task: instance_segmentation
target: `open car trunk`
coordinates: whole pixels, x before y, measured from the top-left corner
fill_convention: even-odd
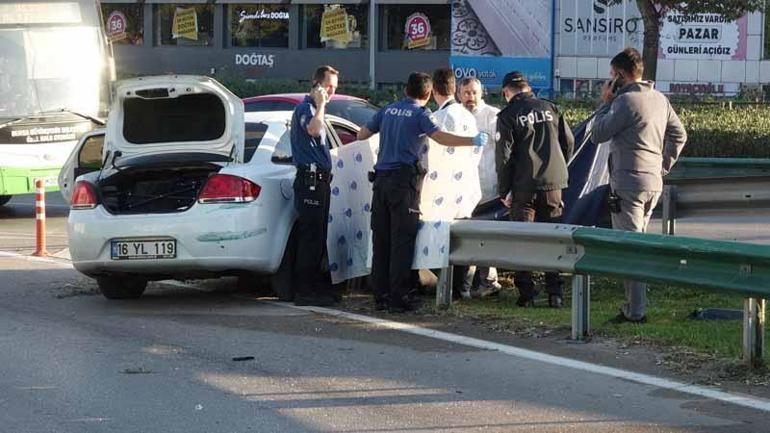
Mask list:
[[[126,168],[99,182],[99,187],[102,203],[106,210],[113,214],[139,214],[184,212],[196,202],[199,193],[210,176],[217,173],[222,167],[214,163],[202,162],[187,162],[174,165],[152,166],[135,166]]]

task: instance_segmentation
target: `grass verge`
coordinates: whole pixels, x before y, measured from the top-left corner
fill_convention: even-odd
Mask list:
[[[651,285],[649,289],[648,323],[642,325],[630,324],[608,324],[608,320],[617,315],[624,298],[622,281],[606,278],[595,278],[592,285],[591,300],[591,328],[595,335],[615,338],[623,342],[683,348],[705,355],[736,360],[741,357],[742,322],[738,320],[707,321],[691,319],[691,313],[698,308],[727,308],[742,309],[743,298],[739,295],[726,294],[696,289],[656,285]],[[565,307],[558,310],[547,308],[547,302],[542,295],[536,308],[521,308],[516,306],[517,292],[511,286],[509,279],[500,278],[506,287],[498,296],[481,299],[465,300],[454,304],[452,311],[457,315],[489,322],[503,323],[521,333],[537,333],[549,328],[569,328],[571,324],[570,289],[565,290]],[[770,364],[770,353],[765,353],[765,359]]]

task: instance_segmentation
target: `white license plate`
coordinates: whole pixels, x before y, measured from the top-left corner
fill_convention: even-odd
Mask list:
[[[45,187],[49,187],[56,186],[58,185],[58,181],[57,177],[53,176],[48,177],[44,178],[44,183]]]
[[[176,240],[170,239],[154,239],[150,240],[113,240],[111,243],[111,256],[112,260],[160,259],[172,259],[176,257]]]

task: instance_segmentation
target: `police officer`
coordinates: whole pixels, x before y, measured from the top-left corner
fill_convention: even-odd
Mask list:
[[[293,160],[297,170],[294,185],[294,203],[298,216],[296,228],[296,254],[292,274],[299,280],[295,288],[295,305],[304,305],[328,306],[334,304],[335,300],[326,258],[326,245],[329,211],[331,171],[331,158],[324,123],[326,104],[337,88],[339,71],[330,66],[321,66],[313,73],[313,91],[295,108],[291,122],[291,144]]]
[[[440,130],[432,118],[430,110],[424,107],[431,97],[432,81],[429,75],[422,73],[413,73],[409,76],[405,92],[406,98],[383,107],[357,134],[360,141],[380,132],[380,148],[375,166],[372,211],[373,248],[372,285],[377,309],[388,309],[392,312],[410,311],[419,308],[419,301],[415,296],[414,282],[411,270],[418,227],[420,193],[424,172],[418,163],[419,151],[427,144],[427,136],[445,146],[483,146],[488,140],[487,134],[478,134],[473,137],[462,137]]]
[[[562,191],[568,184],[567,164],[573,153],[574,139],[569,126],[552,102],[536,98],[525,76],[517,70],[505,75],[502,85],[502,91],[508,105],[498,114],[496,160],[498,176],[498,191],[505,206],[509,208],[512,221],[560,223],[563,212]],[[532,306],[536,293],[530,272],[515,272],[515,283],[520,293],[517,306]],[[550,308],[560,308],[562,303],[563,282],[557,273],[546,273],[545,278]]]

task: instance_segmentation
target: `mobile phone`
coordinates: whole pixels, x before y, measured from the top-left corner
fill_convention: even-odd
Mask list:
[[[318,83],[313,86],[311,93],[319,93],[323,96],[324,102],[328,102],[329,98],[327,93],[326,91],[320,83]]]
[[[618,75],[612,82],[611,86],[611,90],[613,94],[616,94],[619,90],[620,88],[624,86],[625,82],[622,76]]]

